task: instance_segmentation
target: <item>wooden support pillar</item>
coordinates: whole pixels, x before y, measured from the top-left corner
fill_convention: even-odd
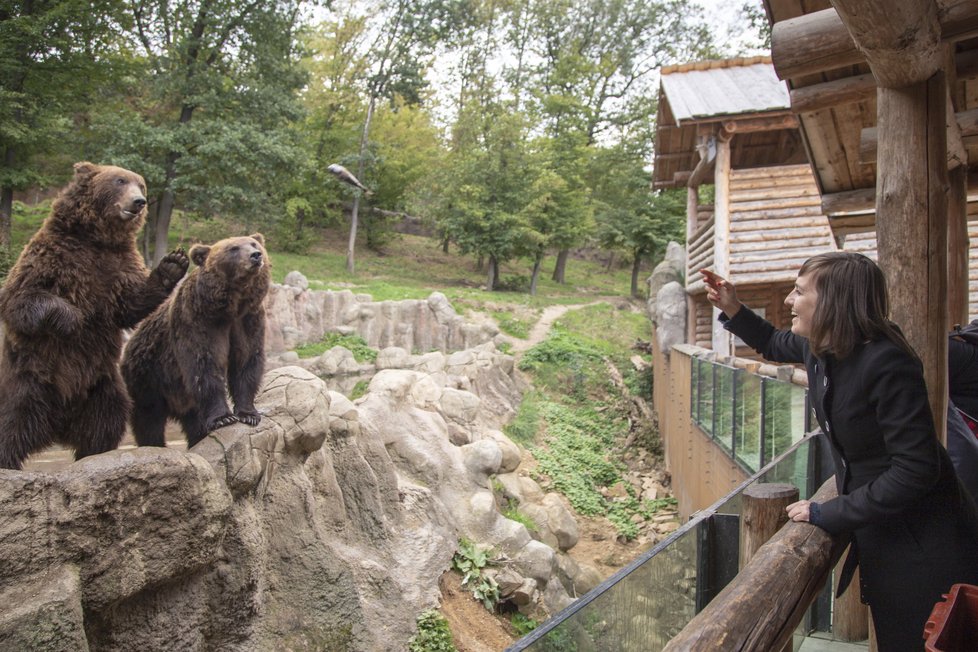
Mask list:
[[[947,205],[946,86],[943,72],[938,72],[925,81],[900,88],[880,88],[878,92],[878,175],[876,207],[879,261],[888,281],[892,315],[922,360],[931,408],[940,440],[946,442],[944,430],[947,394],[947,310],[942,308],[947,299]]]
[[[949,325],[960,324],[965,325],[969,320],[969,251],[970,245],[967,226],[967,167],[962,165],[949,172],[948,213],[948,303]]]
[[[687,187],[687,217],[686,234],[687,252],[698,225],[698,187]],[[697,318],[695,301],[691,295],[687,294],[686,299],[686,312],[687,318],[685,343],[696,344],[696,324]],[[686,271],[686,287],[689,287],[689,280],[694,274],[698,276],[697,271],[690,268],[689,256],[687,254]]]
[[[730,212],[729,188],[731,165],[730,139],[722,136],[717,138],[716,147],[715,179],[714,232],[714,255],[713,268],[716,273],[726,278],[729,278],[729,258]],[[713,328],[712,347],[719,355],[728,356],[732,354],[731,336],[717,320],[720,311],[713,307]]]
[[[833,610],[832,627],[833,639],[849,642],[862,641],[867,639],[869,635],[869,608],[860,601],[860,572],[857,566],[855,574],[845,592],[835,600]],[[842,556],[842,560],[836,567],[836,579],[838,579],[848,553],[848,549]],[[836,591],[838,586],[838,580],[835,584]]]
[[[739,567],[743,569],[761,546],[769,540],[788,520],[785,508],[799,499],[799,489],[793,485],[777,483],[755,483],[743,491],[743,505],[740,536],[740,554]]]

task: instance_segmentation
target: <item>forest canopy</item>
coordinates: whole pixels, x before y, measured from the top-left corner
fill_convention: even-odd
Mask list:
[[[0,10],[0,250],[9,249],[14,192],[63,185],[77,160],[116,164],[143,174],[149,187],[150,211],[141,247],[151,263],[164,255],[174,212],[189,220],[230,219],[271,234],[271,247],[299,252],[313,244],[317,226],[336,224],[350,229],[347,269],[352,272],[357,227],[367,247],[383,248],[390,238],[390,216],[405,212],[422,219],[443,242],[486,261],[489,289],[497,283],[500,263],[520,259],[528,261],[533,291],[544,257],[555,255],[554,280],[561,282],[568,251],[586,244],[617,250],[635,264],[661,256],[667,241],[683,237],[683,201],[649,190],[659,68],[665,65],[734,55],[764,47],[758,1],[727,0],[725,32],[694,0],[276,0],[35,0],[4,3]],[[368,195],[328,173],[330,164],[343,164],[372,192]],[[736,46],[727,36],[739,25]]]

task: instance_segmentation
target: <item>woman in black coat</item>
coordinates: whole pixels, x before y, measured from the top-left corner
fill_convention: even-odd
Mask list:
[[[807,521],[835,535],[851,535],[851,551],[840,580],[840,591],[845,589],[858,560],[861,580],[860,598],[871,607],[880,652],[898,652],[923,649],[923,627],[933,607],[954,583],[978,584],[978,520],[973,502],[961,488],[946,452],[937,440],[920,361],[896,326],[890,322],[885,278],[876,264],[861,254],[835,252],[812,257],[801,268],[794,289],[784,301],[792,310],[792,330],[783,332],[742,306],[731,283],[704,270],[709,301],[722,311],[725,326],[770,361],[805,363],[808,375],[810,397],[818,423],[832,447],[839,496],[821,504],[803,500],[787,507],[793,521]]]

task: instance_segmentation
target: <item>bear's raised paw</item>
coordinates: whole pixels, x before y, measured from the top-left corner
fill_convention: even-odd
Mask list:
[[[258,411],[238,411],[235,416],[242,423],[251,426],[256,426],[260,423],[262,416]]]
[[[176,285],[177,282],[181,280],[188,270],[190,261],[182,247],[170,252],[163,257],[154,271],[168,289]]]
[[[208,432],[231,425],[238,422],[238,418],[232,414],[227,414],[214,419],[209,423],[207,428]]]

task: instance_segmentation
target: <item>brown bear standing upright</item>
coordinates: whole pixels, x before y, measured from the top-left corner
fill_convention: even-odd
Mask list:
[[[54,202],[51,214],[23,250],[0,292],[0,315],[5,331],[0,369],[0,468],[19,469],[30,454],[57,441],[74,448],[76,459],[116,448],[124,435],[130,404],[118,367],[124,329],[133,327],[162,303],[190,265],[183,251],[170,252],[151,273],[136,248],[136,236],[145,219],[146,189],[142,177],[125,169],[82,162],[75,165],[75,177]]]
[[[180,420],[190,448],[212,431],[237,421],[256,426],[262,418],[253,405],[264,369],[265,314],[263,303],[270,281],[263,235],[254,235],[224,239],[211,246],[195,245],[189,253],[196,266],[167,302],[142,323],[128,343],[123,357],[122,372],[134,404],[131,423],[136,442],[142,445],[165,446],[164,430],[168,417]],[[228,390],[234,403],[234,413],[230,411],[227,400]]]

